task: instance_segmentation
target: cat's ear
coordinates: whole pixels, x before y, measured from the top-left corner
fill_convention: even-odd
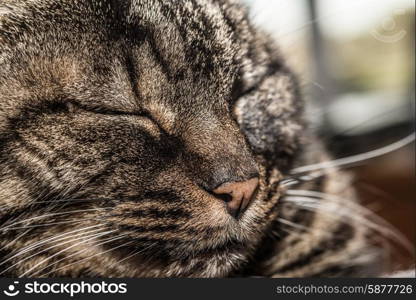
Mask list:
[[[257,88],[253,89],[247,94],[239,98],[234,105],[234,114],[241,129],[255,153],[270,156],[279,155],[283,152],[289,154],[293,153],[298,148],[299,138],[303,129],[301,118],[302,104],[300,100],[297,84],[292,74],[283,72],[277,72],[264,78]]]

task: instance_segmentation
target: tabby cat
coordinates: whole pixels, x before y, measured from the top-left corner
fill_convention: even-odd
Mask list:
[[[301,95],[296,77],[281,57],[273,41],[250,23],[246,7],[235,0],[0,0],[0,277],[225,277],[240,276],[288,277],[377,276],[380,253],[367,239],[369,227],[363,225],[348,174],[335,169],[319,168],[312,175],[300,167],[330,160],[319,140],[307,131]],[[338,207],[350,208],[348,219],[338,213]]]

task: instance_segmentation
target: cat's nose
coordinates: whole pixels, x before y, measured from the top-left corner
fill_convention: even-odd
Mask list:
[[[228,212],[234,217],[237,218],[242,215],[252,200],[253,196],[257,189],[259,182],[259,178],[252,178],[246,181],[234,182],[228,182],[221,185],[212,191],[219,198],[223,199],[226,203]]]

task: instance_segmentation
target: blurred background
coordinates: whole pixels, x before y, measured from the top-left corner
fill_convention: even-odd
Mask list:
[[[415,128],[415,2],[410,0],[242,0],[251,7],[252,18],[257,25],[263,28],[275,38],[292,68],[300,76],[304,95],[308,104],[308,114],[311,124],[321,136],[337,158],[375,150],[395,142],[413,133]],[[416,202],[415,145],[412,144],[350,169],[355,173],[355,185],[365,205],[396,227],[400,231],[415,245],[416,241]],[[397,249],[391,258],[396,268],[408,268],[415,265],[415,257]]]

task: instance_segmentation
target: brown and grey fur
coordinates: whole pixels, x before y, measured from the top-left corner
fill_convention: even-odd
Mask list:
[[[128,1],[104,0],[0,0],[0,276],[142,277],[307,276],[365,276],[372,270],[364,230],[357,224],[337,219],[318,209],[313,213],[284,202],[285,187],[281,184],[294,166],[328,159],[324,151],[309,151],[306,143],[318,143],[305,135],[301,99],[296,78],[280,57],[272,41],[248,21],[247,12],[237,1],[221,0],[132,0]],[[260,186],[255,199],[240,219],[236,220],[226,212],[224,203],[210,192],[223,182],[246,180],[259,174]],[[297,188],[314,189],[356,201],[346,177],[333,169],[314,183],[307,183]],[[290,230],[278,221],[281,217],[309,230]]]

